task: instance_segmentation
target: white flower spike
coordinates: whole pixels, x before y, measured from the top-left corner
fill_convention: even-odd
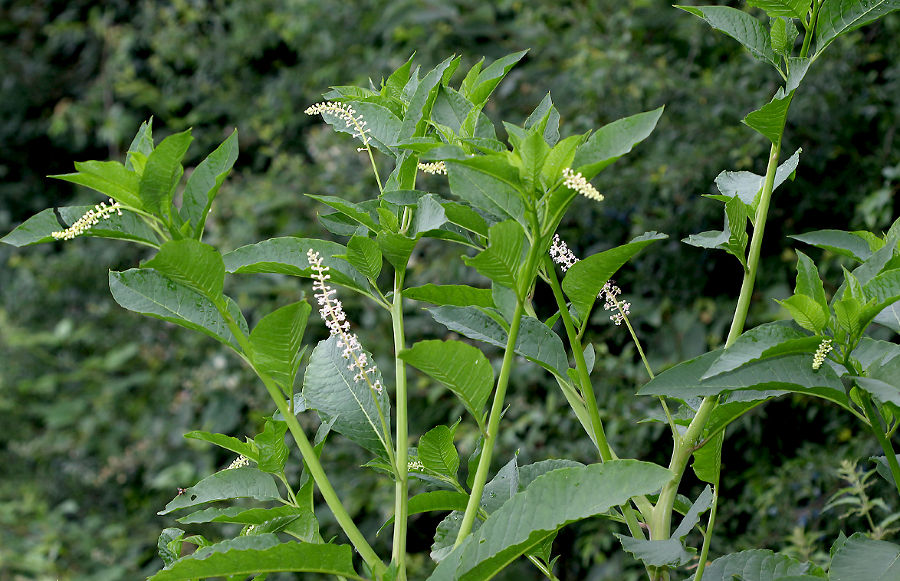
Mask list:
[[[362,116],[357,114],[355,110],[348,104],[326,101],[308,107],[305,111],[306,115],[329,114],[334,115],[345,122],[347,127],[354,130],[353,137],[359,137],[368,148],[369,141],[369,131]]]
[[[121,205],[110,198],[108,201],[109,205],[105,202],[102,202],[86,213],[67,229],[63,231],[56,231],[51,233],[52,237],[57,240],[70,240],[84,233],[89,230],[101,220],[108,220],[114,213],[120,216],[122,216]]]
[[[584,178],[580,172],[576,173],[570,168],[564,168],[562,173],[564,178],[564,185],[569,188],[587,197],[596,201],[603,201],[604,197],[599,191]]]

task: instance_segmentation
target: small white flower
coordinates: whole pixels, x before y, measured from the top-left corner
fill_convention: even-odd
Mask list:
[[[621,289],[615,285],[614,280],[609,280],[602,288],[598,297],[604,298],[604,309],[608,311],[616,311],[610,316],[610,320],[617,326],[621,325],[627,315],[630,314],[630,302],[620,301],[615,297],[621,294]]]
[[[832,340],[828,338],[823,339],[815,353],[812,368],[814,370],[820,369],[827,355],[832,349]]]
[[[327,273],[329,267],[322,265],[322,260],[318,253],[309,248],[307,258],[314,273],[312,277],[314,281],[313,287],[317,301],[320,306],[319,312],[331,334],[339,336],[338,346],[343,349],[342,357],[348,360],[348,370],[356,373],[354,377],[356,381],[365,381],[373,391],[380,394],[383,390],[383,384],[377,379],[377,368],[374,363],[370,364],[367,356],[363,350],[356,335],[350,332],[350,327],[340,301],[333,297],[337,292],[325,283],[331,277]]]
[[[418,470],[419,471],[424,470],[424,466],[422,462],[418,460],[408,460],[408,471]]]
[[[246,456],[240,455],[225,469],[229,470],[249,466],[250,460]]]
[[[565,242],[561,240],[558,234],[555,234],[549,252],[553,261],[561,267],[563,271],[566,271],[574,265],[579,259],[574,255]]]
[[[108,220],[113,213],[122,216],[121,205],[110,198],[108,206],[106,202],[102,202],[86,213],[67,229],[63,231],[56,231],[51,233],[52,237],[57,240],[69,240],[89,230],[101,220]]]
[[[446,166],[444,161],[438,161],[440,162],[428,163],[421,163],[421,162],[417,164],[418,169],[426,173],[434,175],[447,175],[447,171]]]
[[[353,137],[359,137],[367,147],[369,143],[369,131],[362,116],[357,114],[355,110],[348,104],[325,101],[308,107],[305,111],[306,115],[329,114],[334,115],[345,122],[347,127],[354,130]]]
[[[587,197],[596,201],[603,201],[604,197],[599,191],[584,178],[580,172],[576,173],[570,168],[564,168],[562,173],[565,179],[563,184],[567,187]]]

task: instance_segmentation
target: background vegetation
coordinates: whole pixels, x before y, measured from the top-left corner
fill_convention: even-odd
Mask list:
[[[633,315],[657,370],[723,342],[740,276],[732,260],[679,243],[688,234],[720,227],[720,208],[702,199],[721,169],[763,171],[767,146],[738,120],[769,97],[777,85],[766,69],[704,24],[658,0],[572,2],[503,0],[363,1],[359,2],[180,0],[170,1],[0,0],[0,234],[46,206],[96,202],[93,193],[43,176],[69,172],[75,160],[120,158],[141,121],[153,115],[158,138],[193,126],[195,162],[238,127],[241,156],[214,209],[208,240],[226,250],[274,235],[323,236],[315,215],[324,209],[302,194],[338,194],[358,201],[372,196],[374,185],[351,142],[301,112],[332,85],[377,81],[412,55],[427,68],[453,52],[467,65],[528,47],[531,51],[502,84],[488,116],[520,123],[549,89],[570,135],[665,103],[667,109],[654,135],[594,182],[607,198],[601,207],[584,200],[560,230],[581,257],[616,244],[648,229],[666,232],[671,240],[647,252],[618,282],[633,304]],[[145,257],[141,251],[112,242],[86,239],[23,250],[0,248],[0,579],[134,579],[157,569],[156,536],[172,519],[154,516],[177,491],[232,460],[213,449],[180,436],[193,428],[243,435],[257,429],[268,410],[266,394],[240,365],[203,336],[123,311],[108,296],[105,268],[125,269]],[[750,324],[783,316],[771,299],[788,297],[795,258],[786,235],[821,228],[885,228],[898,213],[900,97],[900,19],[893,15],[838,42],[811,71],[792,109],[785,152],[804,147],[796,182],[779,190],[773,202],[762,277]],[[841,458],[867,454],[876,443],[823,403],[787,398],[758,409],[728,432],[718,533],[713,553],[758,546],[792,547],[805,558],[827,549],[843,522],[821,508],[841,483],[836,473]],[[524,361],[513,377],[498,460],[520,451],[520,463],[561,456],[595,459],[555,387]],[[594,335],[607,431],[620,451],[659,462],[669,455],[657,424],[638,423],[649,405],[631,395],[646,379],[624,334],[598,318]],[[560,534],[562,579],[609,579],[632,567],[601,523],[590,523]],[[295,279],[255,276],[231,282],[249,319],[305,292]],[[391,510],[390,491],[376,482],[337,481],[367,533],[377,529]],[[413,385],[412,416],[426,426],[452,421],[461,411],[423,378]],[[441,250],[425,245],[412,272],[418,281],[453,281]],[[347,301],[367,348],[379,349],[381,314]],[[435,519],[423,515],[413,522],[410,546],[424,572]],[[335,469],[367,460],[335,438],[324,460]],[[423,317],[409,342],[439,331]],[[841,272],[836,258],[825,278]]]

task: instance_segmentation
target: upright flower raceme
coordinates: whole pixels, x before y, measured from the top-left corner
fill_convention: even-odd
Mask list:
[[[313,287],[317,301],[320,307],[319,312],[332,336],[339,335],[338,346],[342,348],[342,357],[348,360],[348,370],[355,373],[354,381],[365,381],[373,391],[380,394],[383,390],[383,386],[377,378],[377,367],[373,362],[370,366],[367,355],[363,350],[356,335],[350,332],[350,327],[340,301],[334,297],[336,290],[330,287],[326,281],[331,277],[327,273],[329,267],[322,265],[321,256],[310,248],[307,253],[308,260],[313,271]]]
[[[630,312],[630,302],[620,301],[615,297],[621,294],[621,289],[615,285],[614,280],[610,280],[605,283],[597,297],[604,300],[604,308],[608,311],[614,311],[610,318],[615,325],[620,326]],[[555,233],[549,252],[552,259],[565,272],[579,260],[569,248],[565,242],[560,239],[559,235]]]
[[[444,161],[437,161],[439,162],[425,163],[418,163],[417,168],[425,173],[436,175],[446,175],[447,171],[446,166]]]
[[[86,213],[67,229],[63,231],[56,231],[51,234],[54,239],[59,240],[69,240],[84,233],[102,220],[108,220],[114,213],[120,216],[122,215],[121,207],[119,203],[110,198],[108,201],[109,205],[105,202],[102,202]]]
[[[315,115],[319,114],[323,115],[330,114],[335,116],[344,121],[347,127],[353,129],[353,137],[359,137],[367,148],[369,144],[369,132],[366,121],[348,104],[326,101],[308,107],[304,112],[308,115]]]
[[[587,197],[596,201],[603,201],[604,197],[599,191],[584,178],[580,172],[576,173],[570,168],[564,168],[562,172],[564,178],[564,185],[569,188]]]
[[[829,337],[822,340],[815,353],[812,368],[816,370],[820,369],[827,355],[832,350],[832,341]]]

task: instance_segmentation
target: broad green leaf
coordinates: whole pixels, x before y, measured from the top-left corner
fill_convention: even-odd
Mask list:
[[[727,347],[703,375],[701,379],[707,379],[722,373],[734,370],[747,363],[771,357],[793,353],[814,353],[821,341],[821,337],[811,336],[783,321],[762,324],[742,334],[731,346]]]
[[[144,163],[154,148],[154,144],[152,134],[152,117],[148,120],[143,122],[128,148],[126,155],[125,168],[139,174],[143,173]],[[137,162],[137,158],[142,158],[143,162]]]
[[[225,267],[221,256],[213,247],[193,239],[167,241],[161,246],[159,251],[153,258],[142,263],[142,267],[155,269],[167,277],[200,293],[215,303],[222,299],[225,271]]]
[[[203,232],[207,216],[214,200],[221,186],[231,170],[238,156],[238,136],[236,128],[233,133],[195,168],[186,182],[180,214],[182,220],[191,224],[194,238],[199,240]]]
[[[800,251],[796,251],[798,257],[795,293],[805,295],[815,300],[823,310],[827,311],[828,306],[823,283],[819,276],[815,263],[807,256]]]
[[[59,216],[63,220],[62,224],[53,209],[48,208],[29,218],[10,233],[0,239],[0,241],[18,247],[41,243],[52,242],[56,240],[52,235],[53,232],[66,230],[68,226],[73,224],[87,212],[96,208],[93,206],[58,207]],[[139,242],[152,246],[157,246],[155,233],[139,216],[124,209],[121,216],[114,212],[108,219],[102,220],[85,232],[82,236],[116,239]]]
[[[441,425],[430,430],[420,438],[417,450],[419,459],[427,469],[455,479],[459,466],[459,457],[453,441],[453,430],[445,426]]]
[[[726,203],[736,195],[750,208],[749,215],[751,222],[755,224],[755,215],[765,178],[757,174],[747,171],[723,171],[715,178],[715,184],[721,195],[706,196]],[[773,191],[793,175],[799,164],[799,158],[803,148],[798,148],[792,155],[777,167],[773,187]]]
[[[873,254],[867,242],[856,233],[844,231],[827,229],[814,231],[798,235],[790,235],[791,238],[834,253],[840,255],[850,257],[862,263]]]
[[[786,308],[798,325],[816,334],[821,334],[827,324],[829,316],[828,311],[821,306],[816,300],[809,296],[802,294],[796,294],[783,301],[776,301]]]
[[[721,461],[722,447],[724,440],[725,431],[722,430],[702,447],[694,451],[693,458],[692,469],[699,480],[706,482],[718,487],[719,483],[721,468]]]
[[[140,210],[145,209],[139,196],[139,188],[140,176],[117,161],[88,161],[74,163],[77,173],[54,175],[48,177],[66,181],[88,187],[105,195],[125,205]]]
[[[604,285],[616,271],[641,250],[654,242],[667,238],[666,234],[661,234],[654,232],[648,232],[623,245],[588,257],[578,262],[568,270],[561,286],[581,318],[589,313],[593,304]]]
[[[468,115],[474,106],[472,102],[456,91],[446,86],[439,86],[431,114],[431,120],[439,124],[450,128],[454,134],[459,135],[460,130]]]
[[[507,220],[489,227],[488,247],[473,258],[464,257],[464,262],[489,279],[508,288],[517,289],[517,273],[522,261],[522,252],[524,244],[524,233],[520,225],[513,220]]]
[[[524,206],[521,192],[511,182],[485,172],[478,168],[472,167],[458,163],[448,163],[448,176],[450,188],[452,193],[470,204],[492,215],[501,220],[511,217],[522,224],[524,220]],[[483,158],[500,159],[500,156],[492,155]],[[485,159],[484,163],[489,164],[491,160]]]
[[[285,463],[289,454],[289,450],[284,440],[288,425],[283,421],[275,421],[267,418],[263,431],[253,439],[259,454],[258,469],[264,472],[275,474],[282,473]]]
[[[448,556],[441,561],[429,579],[433,581],[488,579],[518,557],[536,546],[566,524],[605,512],[614,506],[624,504],[630,497],[654,492],[671,479],[671,472],[657,465],[630,460],[619,460],[584,467],[562,468],[541,476],[491,514],[487,520]]]
[[[418,239],[401,234],[396,233],[389,230],[381,230],[377,235],[376,239],[383,256],[396,269],[401,270],[405,270]]]
[[[436,285],[429,283],[422,286],[405,289],[402,294],[409,299],[427,302],[438,305],[450,305],[463,307],[470,306],[490,308],[494,306],[490,289],[475,288],[465,285]]]
[[[873,320],[900,334],[900,305],[897,301],[900,297],[900,269],[893,269],[876,276],[864,285],[865,296],[876,298],[876,304],[871,310],[879,312]]]
[[[539,104],[526,120],[524,124],[525,129],[529,129],[538,124],[543,124],[542,130],[544,139],[549,145],[555,146],[560,139],[559,128],[560,114],[553,104],[549,91]],[[564,167],[571,167],[571,159],[570,159]]]
[[[583,144],[577,150],[572,165],[574,170],[581,173],[585,179],[590,180],[606,167],[631,151],[633,147],[648,137],[655,128],[658,121],[663,112],[664,106],[654,110],[641,113],[614,121],[604,126],[597,131]]]
[[[440,203],[437,196],[430,194],[425,194],[419,201],[417,205],[413,223],[413,234],[419,234],[438,229],[447,222],[446,212]]]
[[[281,237],[266,240],[262,242],[241,247],[223,256],[226,272],[233,273],[277,273],[310,278],[313,273],[307,257],[307,251],[311,249],[319,253],[323,265],[329,267],[330,280],[337,285],[346,287],[364,294],[368,294],[369,284],[367,278],[345,261],[334,257],[346,254],[347,248],[337,243],[322,240],[290,237]]]
[[[812,62],[811,58],[803,57],[787,57],[787,61],[789,69],[784,91],[789,94],[796,90],[805,76]],[[793,30],[793,35],[797,34],[796,28],[789,28],[789,31]]]
[[[527,132],[526,137],[515,149],[515,154],[519,156],[522,165],[520,171],[525,183],[526,187],[536,189],[540,191],[543,189],[540,183],[540,178],[546,160],[550,150],[541,133],[534,129]],[[554,176],[553,182],[558,181],[558,176]]]
[[[195,439],[208,442],[235,453],[246,457],[254,461],[258,461],[258,454],[255,447],[252,443],[242,441],[236,438],[222,434],[203,431],[191,431],[184,434],[184,438]]]
[[[390,418],[390,400],[384,390],[380,393],[374,392],[367,381],[355,379],[357,372],[348,368],[350,362],[342,356],[343,348],[339,346],[340,336],[332,336],[317,345],[310,356],[303,383],[303,395],[309,407],[317,410],[324,421],[334,420],[333,429],[370,451],[380,456],[385,454],[384,444],[387,440],[381,418],[388,422]],[[381,381],[381,373],[369,374],[372,381]],[[372,360],[371,355],[367,354],[368,360]]]
[[[307,194],[307,196],[320,202],[336,210],[342,214],[363,225],[375,232],[380,231],[379,227],[366,210],[359,205],[335,196],[315,195]]]
[[[441,81],[444,74],[452,66],[454,70],[459,62],[457,58],[450,56],[428,73],[417,83],[413,93],[410,97],[406,114],[402,122],[399,134],[399,139],[403,140],[411,137],[424,135],[426,125],[425,120],[429,117],[437,92],[436,88]]]
[[[245,537],[223,542],[178,560],[169,568],[161,571],[149,578],[152,581],[191,581],[199,578],[233,576],[238,575],[242,578],[251,575],[274,572],[301,572],[327,574],[362,580],[352,567],[353,551],[349,545],[317,544],[298,542],[279,543],[275,534]],[[234,542],[239,540],[245,546],[235,546]],[[226,543],[231,543],[226,547],[217,548]]]
[[[715,6],[695,7],[675,5],[676,7],[686,11],[704,20],[712,27],[730,36],[739,42],[757,59],[769,63],[777,68],[778,64],[775,54],[769,42],[769,35],[763,24],[758,20],[749,14],[728,6]]]
[[[804,575],[809,569],[809,563],[803,563],[785,555],[778,554],[771,551],[758,549],[729,554],[714,560],[706,569],[703,576],[704,581],[732,581],[736,576],[745,581],[775,581],[785,576]]]
[[[277,518],[294,516],[301,517],[312,513],[307,509],[286,505],[270,508],[251,508],[236,506],[221,508],[214,507],[201,510],[177,519],[179,523],[190,524],[213,522],[222,522],[255,525],[263,524]]]
[[[831,367],[826,365],[816,372],[812,368],[812,354],[790,354],[749,363],[737,369],[705,379],[700,379],[713,363],[722,355],[720,349],[682,363],[659,374],[638,391],[638,395],[660,395],[682,399],[710,396],[733,391],[747,391],[745,401],[781,395],[786,391],[820,397],[836,403],[845,409],[849,409],[849,402],[840,379]]]
[[[498,59],[486,67],[480,70],[467,96],[476,106],[482,106],[487,100],[496,87],[502,80],[508,72],[528,51],[524,50],[518,52],[512,53]]]
[[[746,247],[750,237],[746,234],[747,221],[748,217],[747,206],[738,198],[733,198],[725,204],[725,212],[727,217],[728,231],[729,236],[727,241],[724,245],[725,250],[737,258],[746,271],[748,268],[746,260]]]
[[[262,318],[254,328],[250,335],[250,341],[253,348],[252,360],[255,366],[276,381],[288,395],[291,391],[299,368],[302,351],[302,338],[311,308],[307,302],[301,301],[280,308]]]
[[[184,530],[176,528],[166,528],[161,533],[157,542],[158,553],[167,568],[178,559],[181,551],[182,540],[184,535]]]
[[[470,207],[454,202],[446,201],[441,203],[447,220],[451,223],[484,237],[488,236],[488,226],[483,217]]]
[[[847,539],[834,555],[829,570],[829,580],[834,581],[856,581],[864,579],[868,581],[893,581],[900,578],[900,546],[886,541],[869,539],[861,533],[855,533]]]
[[[371,144],[387,154],[392,155],[399,140],[399,136],[402,123],[398,116],[388,108],[375,102],[355,101],[351,104],[365,123],[365,128]],[[335,129],[339,128],[340,124],[336,124]]]
[[[239,346],[226,323],[212,302],[189,288],[151,269],[132,269],[122,272],[109,271],[109,285],[113,297],[120,306],[129,310],[157,318],[202,332],[238,350]],[[227,298],[228,311],[246,331],[246,324],[236,304]]]
[[[427,340],[415,343],[411,348],[400,353],[399,358],[446,385],[453,393],[457,395],[482,428],[484,420],[483,409],[493,388],[494,374],[490,363],[481,351],[475,347],[458,341]]]
[[[750,113],[743,119],[744,123],[768,139],[775,145],[780,144],[793,93],[785,95],[783,89],[779,88],[775,95],[769,103]]]
[[[747,5],[754,6],[762,9],[771,17],[805,18],[810,8],[811,0],[748,0]]]
[[[562,341],[558,335],[537,319],[525,316],[522,320],[515,348],[516,353],[562,377],[566,377],[568,361]],[[455,331],[473,339],[491,344],[504,349],[509,333],[494,319],[478,308],[468,307],[442,306],[428,309],[436,321]]]
[[[445,490],[437,490],[419,494],[409,498],[408,509],[410,515],[426,512],[437,511],[464,511],[467,505],[468,499],[468,495],[464,493],[460,492]]]
[[[272,476],[255,468],[245,467],[223,470],[207,477],[177,496],[171,501],[158,514],[162,515],[178,510],[214,501],[241,498],[251,498],[264,501],[280,500],[280,496],[274,480]]]
[[[784,56],[788,55],[793,47],[793,39],[789,36],[788,27],[788,22],[782,18],[773,18],[770,22],[770,42],[773,50],[779,55]],[[790,29],[794,34],[792,35],[796,38],[796,29],[791,22]]]
[[[144,171],[139,183],[138,194],[144,209],[158,216],[169,216],[175,189],[183,173],[182,161],[192,140],[191,131],[187,131],[169,136],[159,143],[148,157]]]
[[[815,57],[819,55],[825,48],[839,36],[850,32],[875,21],[889,13],[900,8],[900,0],[851,0],[837,1],[833,0],[824,3],[819,11],[816,28],[816,50]]]

